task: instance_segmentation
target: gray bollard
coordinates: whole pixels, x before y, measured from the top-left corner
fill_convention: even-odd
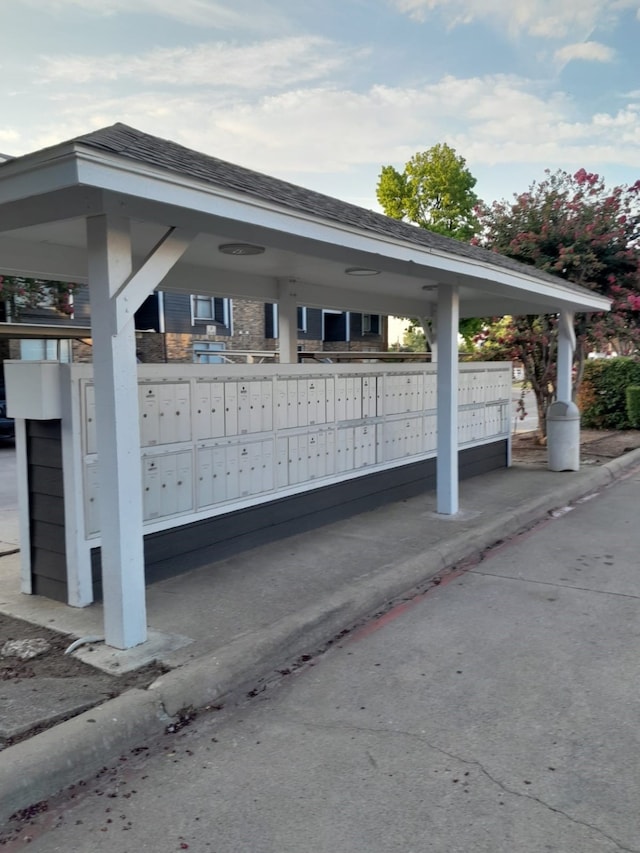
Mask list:
[[[557,401],[550,406],[547,412],[547,434],[548,468],[553,471],[578,471],[580,466],[580,414],[577,406],[572,402],[563,402]]]

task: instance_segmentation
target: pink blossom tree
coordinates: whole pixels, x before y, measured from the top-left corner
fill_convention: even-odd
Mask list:
[[[640,180],[629,186],[618,186],[609,191],[600,176],[581,169],[572,175],[564,171],[547,172],[544,180],[532,184],[528,191],[515,196],[512,202],[502,201],[480,207],[477,212],[481,227],[480,235],[471,241],[558,276],[612,299],[611,311],[576,315],[575,391],[580,384],[584,362],[589,351],[613,351],[621,355],[635,354],[640,340]],[[491,327],[477,339],[486,357],[509,358],[522,361],[526,380],[536,395],[541,436],[546,437],[546,411],[555,394],[556,319],[554,315],[515,316],[507,326]]]
[[[4,308],[4,315],[7,319],[15,322],[19,320],[24,313],[39,308],[47,308],[67,316],[71,315],[73,310],[71,297],[76,285],[71,283],[12,276],[0,276],[0,306]]]

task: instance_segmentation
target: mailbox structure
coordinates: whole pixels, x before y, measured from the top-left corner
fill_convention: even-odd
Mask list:
[[[230,366],[138,365],[139,435],[147,581],[175,574],[270,539],[434,487],[437,446],[437,378],[435,365],[308,365]],[[22,589],[82,607],[102,597],[100,486],[94,379],[91,365],[17,361],[6,363],[7,384],[17,425],[21,505],[29,508],[21,517]],[[471,363],[461,365],[458,391],[460,476],[467,477],[509,464],[511,392],[511,364]]]
[[[559,400],[569,401],[574,311],[607,311],[610,303],[601,296],[516,261],[184,147],[118,123],[0,164],[0,273],[89,284],[95,413],[91,425],[70,414],[77,397],[88,414],[91,408],[90,378],[61,377],[62,417],[41,420],[20,413],[20,392],[7,388],[8,410],[25,423],[28,442],[43,462],[54,457],[56,421],[60,430],[65,525],[63,538],[99,535],[106,643],[125,649],[146,641],[145,578],[163,519],[194,517],[189,537],[206,528],[218,509],[239,501],[262,503],[263,508],[235,506],[258,519],[268,511],[273,527],[295,517],[305,489],[325,498],[328,515],[335,493],[389,475],[389,469],[409,471],[402,454],[420,448],[415,457],[425,477],[435,467],[437,512],[455,516],[459,507],[458,483],[462,464],[475,449],[465,443],[479,429],[479,415],[459,402],[458,318],[550,312],[560,315],[558,349]],[[254,299],[278,304],[278,363],[296,366],[293,375],[243,374],[224,380],[224,436],[218,409],[221,371],[210,386],[166,378],[159,388],[138,388],[134,314],[155,289],[207,296]],[[298,306],[429,319],[437,334],[436,409],[426,409],[430,392],[416,373],[401,391],[392,389],[394,370],[384,374],[384,404],[380,410],[376,370],[306,373],[297,363]],[[85,559],[67,572],[68,600],[83,604],[93,595]],[[87,457],[81,466],[67,464],[68,429]],[[401,406],[422,394],[425,407],[419,427]],[[437,427],[436,459],[420,458],[434,434]],[[91,489],[99,491],[99,514],[84,502]],[[46,466],[33,463],[33,472],[46,481]],[[322,397],[322,383],[332,382],[332,393]],[[312,374],[316,387],[297,384]],[[72,525],[67,509],[76,502]],[[324,416],[324,426],[308,422]],[[224,470],[224,490],[217,472]]]

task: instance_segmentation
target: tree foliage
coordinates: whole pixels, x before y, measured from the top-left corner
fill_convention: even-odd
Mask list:
[[[76,286],[72,283],[11,276],[0,276],[0,304],[4,303],[6,316],[13,321],[18,321],[23,313],[35,309],[48,308],[69,316],[72,312],[72,304],[70,298]]]
[[[471,241],[580,285],[612,299],[612,311],[576,315],[576,388],[580,381],[587,351],[613,348],[619,355],[634,353],[640,341],[640,180],[631,186],[618,186],[608,191],[602,178],[582,169],[572,175],[564,171],[547,172],[544,180],[533,183],[527,192],[515,196],[512,202],[501,201],[479,208],[480,236]],[[555,392],[555,372],[557,325],[556,316],[533,316],[513,317],[506,329],[487,333],[497,355],[522,361],[526,377],[536,396],[542,431],[546,435],[544,417]]]
[[[391,165],[382,167],[377,186],[377,198],[387,216],[400,220],[406,220],[429,230],[462,240],[469,240],[476,231],[477,223],[474,210],[479,201],[473,190],[477,181],[466,166],[466,161],[445,143],[438,143],[426,151],[417,153],[406,163],[403,171],[399,172]]]

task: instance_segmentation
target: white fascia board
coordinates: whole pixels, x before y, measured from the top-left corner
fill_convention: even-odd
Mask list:
[[[542,280],[532,275],[495,266],[486,262],[461,257],[326,220],[298,211],[275,206],[258,198],[228,190],[175,173],[171,173],[145,164],[94,151],[78,144],[78,174],[80,182],[107,190],[184,208],[209,216],[215,216],[316,241],[337,245],[348,250],[382,256],[387,259],[416,265],[416,278],[421,277],[419,268],[428,269],[430,278],[437,278],[437,272],[445,273],[449,282],[453,276],[461,286],[469,276],[529,294],[536,294],[549,301],[590,311],[608,311],[610,306],[609,300],[587,291],[576,293],[558,278],[558,283]]]
[[[27,199],[65,188],[78,185],[78,162],[72,151],[65,145],[55,156],[27,157],[7,162],[0,167],[0,204],[18,200]]]

